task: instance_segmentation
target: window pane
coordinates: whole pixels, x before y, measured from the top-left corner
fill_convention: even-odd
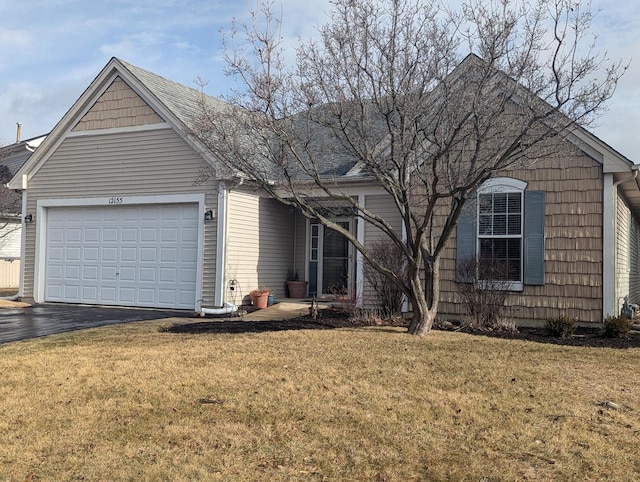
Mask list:
[[[496,193],[494,195],[493,210],[494,214],[499,213],[507,213],[507,193]]]
[[[502,214],[500,215],[494,215],[493,222],[493,233],[491,234],[498,235],[507,235],[506,223],[507,225],[507,216]]]
[[[519,193],[508,193],[508,213],[521,213],[521,203],[522,195]]]
[[[507,258],[507,239],[493,239],[493,257],[496,258],[503,259]]]
[[[491,217],[490,215],[480,215],[479,218],[479,234],[482,235],[488,235],[492,234]]]
[[[508,235],[521,235],[521,214],[509,214],[508,217]]]
[[[348,249],[348,241],[346,237],[339,233],[330,229],[325,229],[324,233],[323,252],[325,257],[346,257]]]
[[[485,214],[485,213],[489,213],[489,215],[492,211],[492,195],[490,194],[483,194],[479,195],[479,212]]]

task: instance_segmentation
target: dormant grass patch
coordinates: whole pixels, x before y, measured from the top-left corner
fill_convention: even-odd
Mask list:
[[[434,332],[425,338],[412,337],[394,329],[382,328],[298,331],[232,335],[178,335],[159,331],[159,321],[112,326],[0,346],[0,480],[29,480],[357,480],[386,481],[429,480],[637,480],[640,475],[640,350],[577,348],[487,338],[456,333]]]

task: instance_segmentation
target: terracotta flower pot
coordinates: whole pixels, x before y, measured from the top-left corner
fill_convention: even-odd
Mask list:
[[[287,282],[289,293],[289,297],[293,299],[300,299],[305,297],[308,281],[291,281]]]
[[[250,294],[253,306],[257,308],[265,308],[267,307],[269,292],[251,292]]]

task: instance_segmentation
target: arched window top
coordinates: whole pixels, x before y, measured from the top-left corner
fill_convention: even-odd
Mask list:
[[[493,178],[485,181],[479,189],[479,193],[494,192],[498,192],[502,191],[506,192],[511,191],[525,191],[527,186],[526,182],[517,179],[506,177],[499,177],[497,178]]]

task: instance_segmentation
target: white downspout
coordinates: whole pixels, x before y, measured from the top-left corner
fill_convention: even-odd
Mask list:
[[[214,302],[216,307],[222,307],[224,302],[226,258],[227,226],[227,217],[228,191],[225,184],[222,181],[219,185],[218,196],[218,204],[217,233],[216,268]]]
[[[26,242],[26,225],[25,218],[27,214],[27,190],[23,189],[21,193],[22,198],[21,215],[21,230],[20,263],[19,282],[18,297],[20,298],[24,297],[25,262]]]

